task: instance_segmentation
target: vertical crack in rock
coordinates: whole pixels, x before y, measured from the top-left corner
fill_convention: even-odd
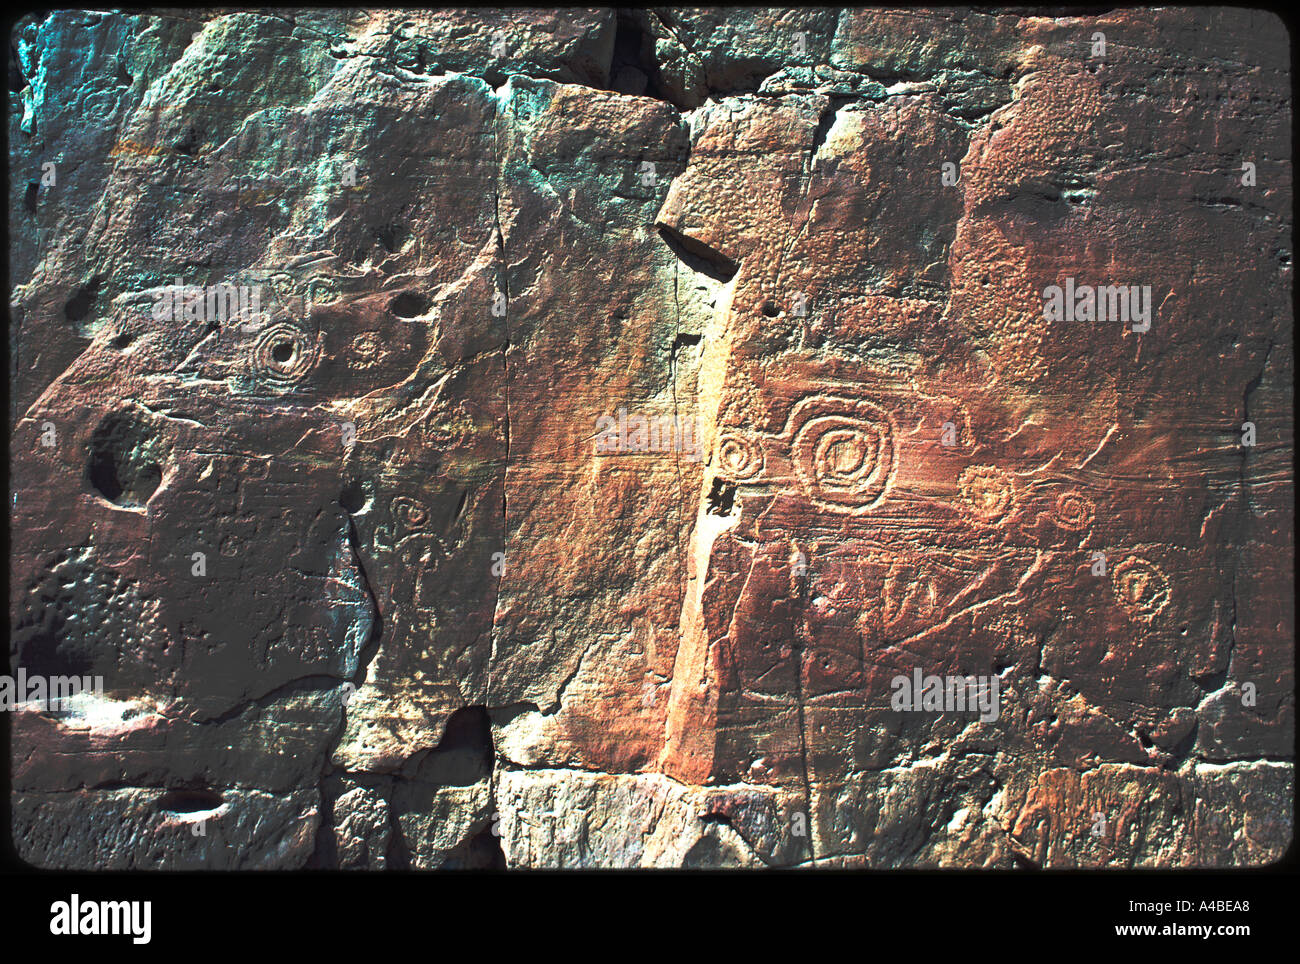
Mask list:
[[[1227,654],[1222,672],[1214,676],[1208,683],[1211,693],[1220,690],[1233,679],[1233,662],[1238,640],[1238,608],[1239,600],[1238,587],[1245,554],[1249,544],[1242,544],[1234,554],[1233,570],[1231,582],[1231,602],[1230,631]],[[1255,510],[1249,468],[1249,449],[1242,445],[1240,459],[1239,487],[1242,506],[1241,515],[1241,534],[1247,538],[1255,527]],[[1270,338],[1259,372],[1247,382],[1242,393],[1242,423],[1251,422],[1250,403],[1251,397],[1263,383],[1276,342]]]
[[[819,119],[814,134],[808,157],[809,179],[820,148],[825,144],[830,131],[834,126],[840,111],[846,105],[854,102],[855,98],[846,96],[831,96]],[[808,189],[805,185],[805,194]]]
[[[370,606],[372,623],[368,637],[358,656],[358,666],[353,681],[356,686],[361,686],[366,680],[369,667],[378,654],[384,635],[384,618],[378,599],[366,570],[360,542],[353,519],[349,517],[346,521],[347,544],[352,556],[352,560]]]
[[[510,383],[509,352],[511,347],[509,267],[500,215],[500,195],[505,174],[500,149],[500,125],[503,118],[501,95],[499,91],[493,93],[493,145],[496,188],[493,194],[493,221],[497,246],[499,289],[505,300],[502,320],[506,335],[502,355],[502,367],[504,383],[504,424],[505,462],[502,471],[502,566],[498,581],[490,630],[491,638],[488,657],[486,694],[489,701],[493,698],[492,676],[496,656],[497,630],[502,586],[506,578],[506,565],[511,563],[509,540],[510,526],[508,506],[511,435],[510,412]],[[498,795],[496,758],[494,749],[489,764],[489,796],[494,805]],[[500,853],[500,841],[494,837],[498,853]]]
[[[681,437],[681,422],[678,395],[678,354],[683,338],[681,330],[681,306],[679,289],[680,279],[680,262],[674,258],[673,265],[674,335],[670,350],[669,365],[673,404],[673,424],[677,439]],[[679,445],[675,445],[673,454],[676,485],[673,499],[675,540],[677,544],[679,563],[683,576],[686,572],[685,557],[686,548],[682,543],[682,507],[681,502],[683,491]],[[686,589],[681,578],[678,578],[679,587],[677,613],[684,607]],[[702,458],[700,450],[701,442],[698,431],[698,418],[692,430],[696,452]]]
[[[800,746],[800,762],[803,781],[804,796],[803,800],[808,823],[807,843],[810,863],[815,866],[818,858],[816,846],[816,811],[814,807],[813,780],[809,757],[807,731],[808,722],[806,716],[804,689],[805,662],[807,658],[807,648],[797,635],[793,643],[794,652],[796,657],[796,704],[798,715],[798,727]]]

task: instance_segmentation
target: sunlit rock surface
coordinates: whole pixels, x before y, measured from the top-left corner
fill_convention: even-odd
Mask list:
[[[645,10],[56,13],[18,23],[10,56],[10,676],[100,678],[102,689],[55,707],[20,694],[10,716],[13,844],[27,862],[49,868],[275,869],[1247,866],[1275,862],[1292,842],[1294,694],[1293,262],[1289,37],[1276,16],[1243,9],[1136,10],[1081,17],[1039,10]],[[927,677],[979,682],[936,695]]]

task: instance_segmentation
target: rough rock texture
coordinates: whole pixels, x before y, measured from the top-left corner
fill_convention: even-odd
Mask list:
[[[24,860],[54,868],[345,868],[1236,866],[1272,863],[1292,842],[1295,687],[1291,97],[1287,32],[1275,16],[1243,9],[1133,10],[1078,17],[1036,10],[651,10],[56,13],[20,22],[10,39],[10,674],[102,676],[103,691],[60,709],[28,702],[11,714],[12,836]],[[1146,285],[1150,323],[1045,318],[1047,287]],[[899,708],[896,682],[914,676],[975,676],[998,688],[996,719],[951,706]],[[252,321],[155,309],[176,278],[184,285],[257,287],[262,315]]]

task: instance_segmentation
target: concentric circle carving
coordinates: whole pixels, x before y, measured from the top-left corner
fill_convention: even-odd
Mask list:
[[[794,431],[791,452],[796,472],[814,504],[837,511],[858,512],[872,508],[884,498],[894,474],[895,445],[892,421],[884,410],[868,401],[819,397],[803,402],[793,415]]]
[[[1095,507],[1091,500],[1074,490],[1063,492],[1057,499],[1053,516],[1055,523],[1062,528],[1073,531],[1081,531],[1088,528],[1094,520]]]
[[[1114,567],[1112,584],[1121,604],[1135,620],[1145,623],[1150,623],[1169,606],[1171,593],[1169,580],[1161,568],[1148,560],[1135,556],[1129,556]]]
[[[720,436],[717,447],[718,455],[718,474],[722,477],[735,482],[751,481],[761,475],[764,467],[764,454],[760,443],[754,438],[729,431]]]
[[[400,532],[416,531],[423,528],[429,519],[429,512],[426,506],[416,499],[406,496],[397,496],[392,500],[390,509],[393,520],[397,525]]]
[[[298,383],[307,376],[315,364],[315,345],[303,331],[291,324],[284,322],[269,327],[259,335],[253,349],[253,363],[258,374],[263,378],[277,385],[288,386]]]
[[[317,276],[309,281],[307,285],[307,296],[309,304],[330,304],[338,300],[340,293],[340,285],[335,279],[323,276]]]

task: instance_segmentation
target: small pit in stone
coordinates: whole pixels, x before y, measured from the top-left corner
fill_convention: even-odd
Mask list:
[[[102,278],[96,276],[73,293],[65,305],[64,313],[67,321],[76,322],[84,320],[88,315],[98,295]]]
[[[280,364],[288,364],[294,356],[294,346],[291,340],[286,339],[277,342],[272,348],[272,357],[274,361]]]
[[[432,300],[427,296],[416,292],[406,291],[396,295],[389,303],[389,310],[399,318],[414,318],[422,316],[429,308]]]
[[[88,482],[99,494],[112,503],[127,507],[142,507],[157,489],[162,479],[162,446],[154,437],[150,427],[128,410],[111,414],[102,421],[90,440],[86,474]]]
[[[383,247],[390,254],[398,252],[405,242],[410,232],[405,226],[388,224],[374,230],[374,237]]]
[[[180,137],[173,145],[173,150],[182,155],[191,156],[195,155],[201,143],[201,133],[195,128],[191,126],[186,128]]]
[[[354,480],[343,488],[339,497],[339,501],[343,508],[350,514],[356,514],[362,512],[368,502],[363,484],[360,480]]]

